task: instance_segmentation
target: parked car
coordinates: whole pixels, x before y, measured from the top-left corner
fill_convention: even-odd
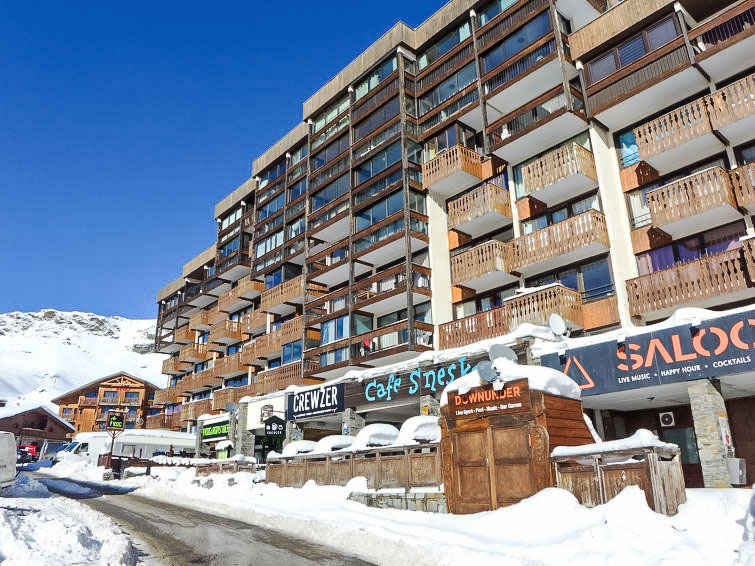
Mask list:
[[[16,473],[17,454],[14,450],[16,443],[13,433],[9,432],[0,432],[0,488],[9,487],[15,483]]]
[[[57,441],[45,440],[42,446],[40,451],[39,460],[52,460],[58,452],[66,447],[68,443],[61,441]]]
[[[17,455],[17,462],[23,464],[30,463],[34,461],[32,454],[25,449],[21,447],[17,447],[16,451]]]

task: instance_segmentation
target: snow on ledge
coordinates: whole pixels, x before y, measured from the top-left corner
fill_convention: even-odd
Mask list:
[[[551,457],[561,457],[582,456],[591,454],[633,450],[644,448],[661,448],[678,450],[678,445],[664,442],[647,429],[639,429],[632,436],[622,439],[611,441],[588,444],[577,446],[559,446],[553,449],[551,453]]]

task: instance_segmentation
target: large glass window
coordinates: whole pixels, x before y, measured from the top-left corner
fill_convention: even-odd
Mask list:
[[[545,11],[526,24],[521,28],[507,38],[482,58],[482,69],[483,75],[494,69],[517,53],[523,50],[551,31],[552,29],[549,12]]]
[[[402,153],[400,142],[396,142],[384,150],[379,152],[370,159],[364,162],[357,167],[355,171],[355,184],[359,184],[364,182],[401,160]]]
[[[259,189],[262,189],[285,172],[286,166],[285,161],[282,161],[261,175],[260,178]]]
[[[312,156],[311,161],[312,168],[314,171],[345,151],[348,150],[349,146],[348,136],[344,135],[323,150]]]
[[[475,149],[475,134],[474,130],[460,123],[457,123],[452,125],[435,135],[426,140],[424,144],[424,160],[428,161],[433,158],[438,154],[456,145],[461,145],[468,148]]]
[[[258,209],[258,222],[263,220],[282,209],[285,203],[285,193],[282,193],[277,196],[260,207]]]
[[[482,9],[479,18],[479,25],[484,26],[499,14],[503,12],[513,5],[518,0],[497,0]]]
[[[348,360],[349,358],[349,347],[343,347],[345,348],[340,348],[324,353],[320,355],[320,366],[326,366]]]
[[[471,27],[469,22],[465,22],[457,29],[451,32],[443,37],[423,53],[420,56],[418,60],[418,67],[420,71],[462,42],[471,35]]]
[[[284,238],[284,234],[282,230],[267,237],[256,244],[255,259],[259,258],[275,249],[283,244]]]
[[[356,232],[360,231],[372,225],[381,221],[395,213],[403,209],[403,192],[399,191],[386,198],[379,201],[370,207],[354,214]]]
[[[282,347],[282,363],[284,364],[293,362],[301,360],[302,354],[302,343],[300,339],[296,341],[291,343],[285,344]]]
[[[349,105],[349,97],[347,96],[323,112],[314,119],[314,132],[318,132],[330,122],[347,109]]]
[[[218,255],[220,259],[224,258],[234,252],[238,250],[239,246],[239,237],[237,236],[222,246],[218,251]]]
[[[400,105],[399,98],[395,97],[382,106],[374,112],[367,118],[359,123],[354,125],[354,142],[361,140],[370,133],[384,124],[394,117],[399,114]]]
[[[523,221],[521,224],[523,234],[528,234],[544,228],[548,226],[565,220],[576,215],[592,209],[596,210],[600,210],[600,206],[597,195],[595,194],[566,204],[558,208],[553,209],[542,215]]]
[[[328,344],[349,337],[349,315],[344,315],[342,316],[322,323],[321,328],[321,345]]]
[[[582,292],[583,296],[586,300],[603,297],[613,293],[613,284],[611,279],[610,270],[607,259],[601,259],[594,262],[552,273],[527,281],[528,287],[536,287],[553,283],[559,282],[566,287]]]
[[[322,189],[318,191],[311,196],[311,211],[314,211],[322,207],[350,191],[349,175],[347,174],[339,178]]]
[[[288,202],[291,202],[305,193],[307,189],[307,181],[305,177],[287,189],[288,191]]]
[[[395,56],[384,62],[372,73],[355,87],[355,100],[358,100],[364,96],[378,85],[397,68],[397,59]]]
[[[222,219],[221,226],[221,230],[225,230],[232,224],[241,218],[242,213],[242,209],[239,208],[234,211]]]
[[[419,108],[419,115],[422,116],[453,96],[467,86],[476,80],[477,74],[474,62],[467,65],[448,78],[443,81],[427,93],[418,98]]]

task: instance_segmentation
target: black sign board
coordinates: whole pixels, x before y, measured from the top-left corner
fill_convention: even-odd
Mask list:
[[[344,411],[344,397],[345,390],[343,382],[338,384],[324,385],[319,387],[298,392],[288,395],[288,401],[287,420],[293,420],[310,417],[339,413]]]
[[[281,438],[286,436],[286,425],[285,421],[281,418],[277,416],[273,416],[268,419],[264,421],[265,432],[265,436],[270,437],[281,437]]]
[[[210,424],[203,424],[201,432],[201,437],[202,441],[208,441],[227,438],[229,434],[229,421],[226,420]]]
[[[508,382],[500,389],[495,389],[491,383],[478,387],[472,388],[464,393],[457,391],[448,394],[448,418],[452,420],[477,419],[477,418],[498,415],[531,412],[532,408],[528,383],[528,379],[521,379]]]
[[[109,411],[107,415],[107,430],[111,430],[120,431],[125,429],[125,413],[121,412]]]
[[[695,325],[687,324],[627,337],[623,340],[604,342],[567,350],[564,355],[550,354],[541,357],[542,365],[563,371],[579,384],[584,396],[613,392],[648,386],[703,379],[755,370],[755,309],[744,312],[707,320]]]

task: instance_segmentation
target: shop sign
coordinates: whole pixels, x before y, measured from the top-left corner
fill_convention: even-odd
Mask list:
[[[125,413],[121,412],[109,411],[107,418],[107,430],[121,431],[125,429]]]
[[[277,437],[282,438],[286,436],[286,425],[284,420],[279,417],[275,415],[264,421],[265,436],[270,437]]]
[[[290,394],[288,397],[288,403],[287,420],[295,420],[303,418],[339,413],[344,411],[344,402],[345,390],[343,382],[338,384],[327,385]]]
[[[201,438],[203,442],[223,438],[227,438],[229,434],[229,421],[222,421],[220,422],[203,425],[201,432]]]
[[[463,394],[457,391],[448,394],[449,418],[454,420],[469,419],[498,415],[528,412],[532,409],[527,379],[520,379],[505,383],[501,389],[495,389],[492,384],[473,388]]]
[[[568,350],[563,354],[548,354],[541,357],[541,364],[562,371],[579,383],[583,396],[600,394],[656,385],[717,377],[755,370],[755,310],[703,321],[700,325],[685,325],[627,337],[621,342],[609,341]]]
[[[347,392],[347,406],[359,406],[372,403],[393,401],[421,395],[432,395],[441,393],[446,385],[474,370],[476,362],[487,358],[487,354],[476,358],[473,363],[468,357],[461,357],[453,362],[418,368],[405,374],[391,373],[387,375],[365,380],[355,388]]]

